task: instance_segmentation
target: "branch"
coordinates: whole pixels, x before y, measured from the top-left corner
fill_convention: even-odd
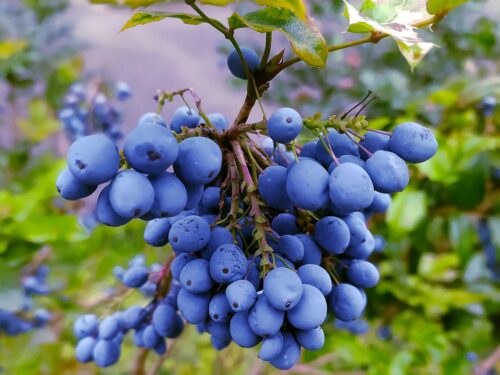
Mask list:
[[[150,350],[145,348],[141,348],[138,352],[133,364],[132,374],[135,375],[145,375],[145,365],[147,357],[150,351]]]
[[[474,371],[474,375],[486,375],[489,371],[495,367],[496,363],[500,361],[500,346],[498,346],[494,352],[482,362],[478,365],[478,366]]]

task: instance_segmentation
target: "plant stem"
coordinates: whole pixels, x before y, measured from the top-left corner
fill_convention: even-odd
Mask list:
[[[272,32],[267,32],[266,35],[265,47],[259,65],[259,69],[264,69],[268,61],[270,55],[272,43]]]

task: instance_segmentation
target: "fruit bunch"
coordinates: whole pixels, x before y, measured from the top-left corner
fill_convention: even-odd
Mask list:
[[[76,356],[79,361],[85,363],[93,361],[100,367],[107,367],[117,362],[120,356],[123,339],[128,332],[134,331],[133,340],[138,347],[152,349],[160,356],[166,353],[166,338],[176,338],[183,332],[184,323],[177,310],[177,295],[180,289],[178,283],[172,282],[169,286],[168,293],[164,298],[156,297],[163,276],[164,269],[161,265],[156,263],[147,268],[145,264],[145,259],[143,255],[138,255],[129,262],[127,269],[116,267],[114,271],[115,276],[127,287],[137,289],[147,296],[154,297],[146,307],[135,305],[106,317],[101,322],[94,314],[87,314],[79,316],[74,323],[73,330],[78,342],[76,349]]]
[[[28,332],[34,329],[43,327],[52,319],[52,314],[48,311],[44,309],[39,309],[33,310],[33,296],[42,295],[47,295],[53,290],[46,282],[49,270],[48,266],[41,264],[35,270],[23,276],[21,283],[23,291],[23,307],[18,311],[11,311],[0,309],[0,333],[4,333],[9,336],[13,336]]]
[[[260,343],[259,357],[280,369],[290,369],[299,359],[302,349],[317,350],[323,346],[325,337],[321,327],[330,312],[338,321],[337,325],[362,332],[362,323],[357,329],[346,324],[360,318],[367,303],[364,289],[374,287],[379,282],[379,271],[368,259],[372,252],[384,248],[383,239],[370,233],[368,222],[372,214],[386,212],[391,202],[391,194],[402,191],[410,181],[407,163],[420,163],[432,157],[438,148],[432,131],[416,123],[401,123],[390,132],[369,129],[365,116],[331,116],[323,120],[319,114],[305,119],[292,108],[281,108],[259,123],[250,123],[240,114],[231,126],[218,114],[206,115],[196,94],[190,88],[171,93],[159,92],[156,98],[161,107],[175,96],[192,93],[197,109],[186,106],[176,109],[168,126],[159,114],[149,113],[142,116],[137,125],[125,138],[121,153],[109,138],[100,133],[80,138],[72,144],[68,152],[67,167],[58,178],[57,189],[65,199],[80,199],[93,193],[100,184],[107,184],[99,193],[96,210],[99,222],[111,226],[121,226],[136,218],[147,221],[143,239],[152,246],[170,246],[172,254],[164,265],[156,270],[147,269],[142,262],[132,262],[127,270],[114,271],[126,286],[154,291],[153,301],[146,308],[134,307],[132,317],[141,310],[140,319],[122,324],[118,315],[107,318],[97,326],[97,318],[92,318],[91,334],[79,335],[78,358],[84,362],[93,359],[99,366],[107,366],[117,361],[123,332],[133,328],[135,344],[163,353],[166,347],[165,338],[180,335],[181,320],[197,326],[200,332],[209,332],[214,348],[221,350],[233,342],[248,349]],[[247,62],[246,70],[231,53],[227,63],[234,75],[243,79],[259,62],[244,48],[242,52]],[[300,147],[297,138],[306,129],[316,138]]]
[[[122,102],[130,98],[131,92],[127,83],[120,81],[114,84],[113,93],[112,97],[107,96],[105,92],[108,91],[103,84],[99,85],[97,92],[90,94],[83,84],[79,82],[72,84],[64,97],[64,106],[59,112],[58,116],[61,124],[68,138],[72,141],[95,132],[102,132],[115,141],[122,137],[121,127],[122,123],[122,115],[119,109],[115,108],[112,98]]]

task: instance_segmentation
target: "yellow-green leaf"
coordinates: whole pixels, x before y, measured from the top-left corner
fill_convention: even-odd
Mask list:
[[[387,223],[394,234],[398,234],[407,233],[415,229],[420,222],[425,216],[427,212],[427,201],[425,192],[407,189],[403,192],[396,194],[387,215]]]
[[[196,15],[184,13],[155,12],[138,12],[133,15],[121,29],[121,31],[137,26],[160,21],[166,18],[175,18],[180,20],[186,24],[196,25],[204,22],[202,18]]]
[[[57,120],[54,119],[52,111],[47,102],[41,98],[33,98],[28,104],[28,118],[19,120],[19,126],[28,139],[37,142],[46,138],[51,134],[59,130],[60,126]]]
[[[6,60],[8,59],[15,54],[21,51],[27,46],[27,42],[24,40],[0,40],[0,60]]]
[[[200,0],[200,3],[208,5],[223,6],[231,3],[237,0]]]
[[[302,20],[289,10],[270,7],[269,7],[249,13],[242,16],[235,13],[230,17],[229,22],[231,28],[239,28],[245,26],[259,32],[270,32],[276,30],[281,31],[290,40],[293,51],[304,61],[311,66],[324,67],[328,53],[326,41],[319,31],[316,25],[311,18],[306,21]]]
[[[427,11],[432,14],[444,14],[450,11],[464,3],[468,1],[469,0],[428,0],[427,5]]]
[[[303,20],[307,20],[308,16],[307,15],[307,9],[304,0],[255,0],[258,5],[269,6],[276,8],[288,9],[292,12],[297,16]]]

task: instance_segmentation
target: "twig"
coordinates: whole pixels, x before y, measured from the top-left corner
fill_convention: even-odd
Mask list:
[[[135,359],[133,363],[132,374],[135,375],[145,375],[145,365],[147,357],[150,351],[149,349],[144,348],[140,348]]]
[[[493,353],[491,354],[480,363],[474,370],[474,375],[486,375],[490,370],[494,368],[496,364],[500,361],[500,346],[497,346],[497,347]]]

